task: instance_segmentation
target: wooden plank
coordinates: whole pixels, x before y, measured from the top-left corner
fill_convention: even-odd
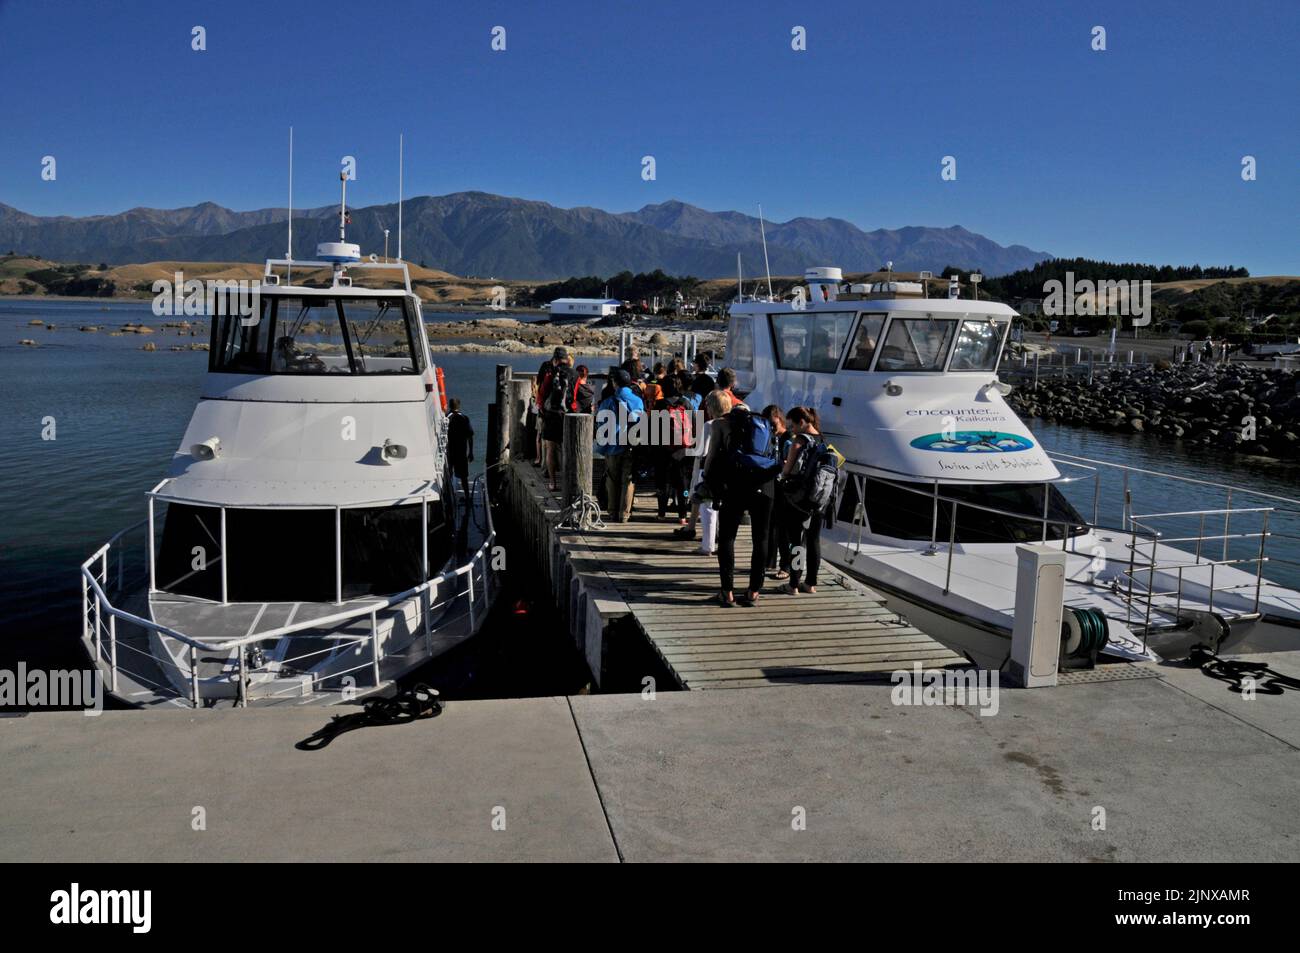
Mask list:
[[[675,671],[685,674],[722,668],[751,667],[755,668],[819,666],[830,664],[851,664],[871,662],[889,663],[898,669],[897,661],[914,659],[953,658],[952,653],[945,649],[924,645],[886,646],[877,651],[853,647],[833,649],[803,649],[746,653],[719,652],[669,656]]]
[[[802,675],[811,667],[821,672],[837,671],[842,672],[890,672],[901,669],[909,669],[914,661],[928,661],[951,664],[950,656],[915,653],[903,658],[853,660],[842,658],[835,658],[822,661],[803,660],[796,664],[772,665],[768,666],[715,664],[693,668],[677,669],[678,675],[688,682],[697,681],[703,678],[715,679],[754,678],[772,679],[783,676]]]
[[[688,640],[655,640],[665,653],[685,653],[733,648],[743,650],[800,646],[813,649],[824,645],[857,645],[866,646],[888,644],[932,644],[933,640],[922,632],[911,630],[896,636],[883,634],[869,637],[855,636],[829,636],[824,638],[771,640],[765,641],[725,638],[697,642]]]

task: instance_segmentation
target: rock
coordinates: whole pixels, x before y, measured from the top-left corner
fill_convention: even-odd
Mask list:
[[[152,342],[148,342],[143,345],[139,348],[143,351],[153,352],[157,350],[157,346]]]
[[[22,346],[35,347],[39,347],[38,343],[34,340],[30,339],[20,339],[18,343]]]
[[[28,322],[28,326],[41,326],[44,324],[43,320],[38,318],[39,319],[33,319]]]

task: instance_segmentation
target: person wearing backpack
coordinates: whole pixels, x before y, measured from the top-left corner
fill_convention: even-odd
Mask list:
[[[667,437],[666,443],[652,448],[655,458],[656,487],[658,496],[658,517],[662,522],[666,517],[670,498],[677,515],[679,526],[687,525],[688,498],[682,461],[688,459],[688,452],[693,445],[692,421],[687,402],[679,395],[661,400],[655,409],[665,416],[666,423],[662,429]]]
[[[574,386],[574,378],[570,354],[562,345],[554,351],[551,371],[539,385],[539,401],[542,411],[543,428],[542,433],[545,449],[545,461],[548,478],[548,489],[554,492],[557,488],[557,474],[561,444],[563,440],[563,421]]]
[[[720,576],[719,604],[724,607],[756,604],[763,587],[767,556],[768,532],[774,495],[775,478],[782,468],[777,453],[778,438],[769,419],[753,412],[743,404],[735,404],[718,424],[718,445],[711,453],[712,459],[706,463],[705,480],[718,512],[719,536],[717,552]],[[735,540],[744,514],[749,514],[751,530],[751,553],[748,589],[738,601],[733,595]],[[730,396],[730,391],[719,389],[713,393]]]
[[[785,494],[779,490],[774,494],[772,515],[769,523],[767,568],[769,577],[778,580],[785,580],[789,576],[791,553],[786,527]],[[778,459],[784,461],[793,436],[788,427],[785,415],[777,405],[772,404],[765,407],[761,413],[771,422],[777,437]]]
[[[611,521],[623,523],[629,521],[632,504],[634,469],[634,457],[625,428],[636,422],[644,411],[644,404],[630,387],[631,379],[627,372],[620,368],[611,370],[609,384],[597,409],[595,424],[595,451],[605,459],[606,504]]]
[[[794,435],[783,463],[781,484],[786,531],[790,548],[802,547],[802,553],[791,560],[788,583],[783,590],[788,594],[815,593],[820,560],[820,539],[825,510],[833,498],[841,457],[822,439],[818,412],[811,407],[794,407],[786,417]]]
[[[579,365],[575,368],[576,378],[574,384],[572,400],[570,401],[569,408],[572,412],[578,413],[589,414],[593,412],[595,401],[595,395],[589,379],[589,368],[585,365]]]

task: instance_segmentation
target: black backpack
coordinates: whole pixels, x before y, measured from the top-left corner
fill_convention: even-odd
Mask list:
[[[842,459],[830,445],[819,437],[805,445],[795,467],[785,482],[784,487],[787,502],[798,511],[809,514],[825,512],[842,489],[845,475],[841,469]]]
[[[567,365],[561,364],[553,369],[548,388],[543,409],[548,412],[555,413],[565,413],[568,409],[568,396],[572,394],[574,381],[571,370]]]

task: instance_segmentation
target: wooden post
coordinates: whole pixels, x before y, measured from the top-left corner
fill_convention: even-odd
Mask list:
[[[508,364],[497,364],[496,369],[495,411],[493,415],[496,423],[494,443],[490,445],[487,463],[507,463],[510,457],[510,442],[512,431],[510,424],[510,382],[512,378],[512,367]]]
[[[509,398],[506,402],[508,421],[508,428],[503,434],[509,434],[506,452],[511,460],[516,460],[526,464],[533,459],[534,448],[527,446],[526,414],[531,395],[532,382],[529,377],[516,378],[512,377],[509,383]]]
[[[593,495],[592,469],[593,461],[593,416],[589,414],[571,414],[565,415],[562,447],[563,489],[563,505],[567,508],[584,495]]]

